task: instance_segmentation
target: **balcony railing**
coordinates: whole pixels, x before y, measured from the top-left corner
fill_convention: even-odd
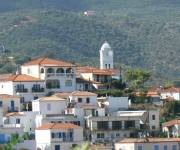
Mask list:
[[[73,142],[74,141],[73,138],[63,138],[63,142]]]
[[[24,88],[26,89],[16,89],[16,93],[28,93],[28,89]]]
[[[55,73],[47,73],[47,77],[54,76],[55,76]]]
[[[37,88],[32,87],[32,93],[43,92],[44,92],[44,88],[41,87],[40,89],[35,89]]]
[[[18,112],[19,111],[19,107],[8,107],[8,112]]]
[[[46,73],[46,77],[52,77],[56,76],[67,77],[75,77],[75,73]],[[41,77],[43,74],[45,73],[41,73]]]
[[[5,125],[1,125],[0,128],[17,128],[24,127],[24,125],[22,124],[3,124]]]
[[[48,86],[45,88],[50,89],[59,89],[61,87],[58,85],[56,86]]]
[[[65,73],[56,73],[56,76],[65,76]]]

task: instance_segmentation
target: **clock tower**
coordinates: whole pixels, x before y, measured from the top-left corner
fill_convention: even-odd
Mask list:
[[[111,47],[107,42],[106,40],[105,42],[102,46],[100,52],[99,50],[100,54],[100,69],[112,69],[113,67],[113,51]]]

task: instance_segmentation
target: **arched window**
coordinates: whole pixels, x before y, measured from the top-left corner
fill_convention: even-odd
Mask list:
[[[44,73],[44,68],[41,68],[41,73]]]
[[[56,72],[57,73],[64,73],[64,69],[62,68],[58,68]]]
[[[67,68],[66,71],[66,73],[74,73],[74,69],[70,68]]]
[[[109,65],[109,70],[110,68],[110,63]]]
[[[52,68],[48,68],[47,71],[47,73],[55,73],[54,69]]]

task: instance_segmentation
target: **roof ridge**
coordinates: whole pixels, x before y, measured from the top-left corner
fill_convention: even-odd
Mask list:
[[[18,77],[18,73],[17,75],[15,75],[14,79],[11,81],[13,81]]]
[[[54,128],[52,127],[57,123],[53,123],[53,124],[50,128],[50,129]]]
[[[44,56],[42,59],[38,64],[40,65],[40,64],[45,58]]]

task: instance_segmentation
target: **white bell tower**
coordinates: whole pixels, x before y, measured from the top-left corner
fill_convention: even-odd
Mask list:
[[[102,46],[100,52],[99,50],[100,54],[100,69],[112,69],[113,67],[113,51],[111,47],[107,42],[106,40],[105,42]]]

